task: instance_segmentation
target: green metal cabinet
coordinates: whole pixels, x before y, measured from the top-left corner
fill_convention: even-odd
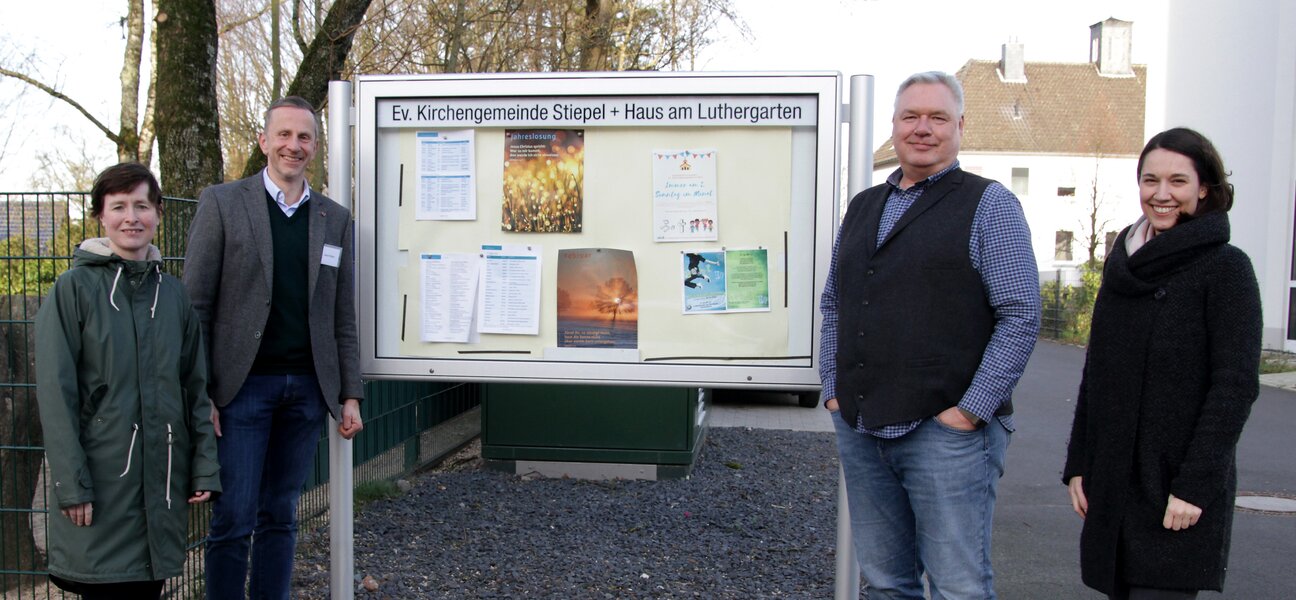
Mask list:
[[[706,429],[709,390],[694,388],[635,387],[527,384],[485,384],[482,395],[482,456],[492,468],[508,470],[515,461],[545,461],[583,463],[613,463],[655,465],[658,477],[680,477],[688,474],[700,448]]]

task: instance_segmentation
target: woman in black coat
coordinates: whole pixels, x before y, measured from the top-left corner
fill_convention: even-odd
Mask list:
[[[1202,589],[1223,590],[1236,486],[1235,448],[1257,392],[1262,322],[1258,286],[1249,257],[1228,242],[1233,191],[1219,156],[1210,141],[1193,130],[1177,128],[1151,138],[1137,163],[1143,217],[1120,234],[1104,266],[1104,279],[1095,304],[1090,339],[1063,476],[1076,512],[1085,520],[1080,540],[1082,576],[1084,583],[1116,599],[1191,599]]]

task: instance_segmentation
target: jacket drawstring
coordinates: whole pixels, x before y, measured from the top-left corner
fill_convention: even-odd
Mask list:
[[[138,424],[132,424],[132,434],[130,444],[128,450],[128,455],[126,461],[126,465],[123,473],[119,475],[119,478],[124,477],[129,471],[133,454],[133,448],[136,441],[139,428]]]
[[[153,300],[153,303],[150,309],[150,318],[153,319],[154,317],[157,304],[160,292],[161,281],[160,266],[155,264],[155,269],[157,276],[157,284],[155,288],[155,296]]]
[[[165,497],[168,509],[170,509],[172,501],[171,496],[172,456],[172,445],[173,441],[172,428],[171,423],[167,423],[167,470],[165,490]]]
[[[123,267],[119,264],[109,295],[110,305],[116,310],[120,312],[120,308],[115,303],[114,297]]]

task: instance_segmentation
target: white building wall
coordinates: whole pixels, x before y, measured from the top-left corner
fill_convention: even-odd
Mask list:
[[[960,164],[965,170],[998,181],[1013,190],[1013,168],[1027,168],[1027,193],[1018,195],[1031,230],[1037,265],[1043,277],[1053,281],[1056,271],[1061,270],[1064,282],[1078,281],[1078,268],[1087,258],[1086,239],[1090,228],[1089,217],[1094,179],[1098,180],[1100,240],[1105,239],[1106,232],[1117,232],[1135,221],[1141,212],[1137,195],[1136,158],[1099,158],[1092,156],[1061,156],[960,153]],[[1057,260],[1055,243],[1057,231],[1073,232],[1072,261]],[[875,171],[873,182],[883,182],[894,168]],[[1058,196],[1058,188],[1075,187],[1075,196]],[[1096,256],[1103,258],[1105,249],[1100,241]]]
[[[1294,202],[1296,198],[1296,34],[1296,2],[1266,0],[1171,0],[1167,14],[1166,72],[1164,82],[1165,126],[1189,126],[1210,137],[1222,154],[1236,192],[1235,205],[1231,212],[1232,242],[1250,255],[1261,284],[1266,347],[1296,350],[1296,343],[1286,338],[1292,280]]]

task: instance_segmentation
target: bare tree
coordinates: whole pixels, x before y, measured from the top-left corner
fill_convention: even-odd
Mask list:
[[[296,73],[284,94],[302,97],[317,107],[322,107],[327,96],[328,81],[341,78],[354,37],[372,0],[336,0],[328,10],[327,15],[304,52]],[[266,159],[259,147],[254,147],[243,169],[243,176],[251,176],[265,167]],[[317,178],[323,176],[322,169],[312,171]],[[322,160],[323,152],[316,155]]]
[[[14,141],[14,136],[18,129],[15,125],[11,124],[7,129],[0,133],[0,174],[4,173],[9,163],[5,160],[10,143]],[[0,99],[0,114],[12,114],[12,107],[18,101],[18,96],[11,96],[6,98]]]
[[[217,65],[217,91],[221,113],[220,127],[226,179],[239,178],[256,144],[257,134],[260,130],[261,113],[272,99],[271,54],[268,50],[271,43],[271,34],[267,21],[269,4],[264,0],[228,0],[217,4],[217,13],[220,35]],[[283,62],[295,66],[300,60],[297,44],[286,44],[281,49]]]
[[[731,21],[745,31],[745,27],[729,7],[729,0],[489,0],[457,0],[440,3],[428,3],[411,0],[379,0],[358,35],[351,65],[355,72],[373,73],[514,72],[638,70],[691,68],[698,52],[712,41],[709,35],[723,20]]]
[[[1097,249],[1104,246],[1106,241],[1105,233],[1111,223],[1111,219],[1105,217],[1105,195],[1100,184],[1101,165],[1104,157],[1100,154],[1095,154],[1094,170],[1086,196],[1086,211],[1080,225],[1087,257],[1086,264],[1091,266],[1098,265]]]
[[[147,118],[144,123],[139,123],[140,66],[145,57],[143,39],[145,25],[143,0],[126,0],[127,13],[121,20],[126,41],[123,66],[120,76],[121,93],[119,122],[116,130],[88,110],[83,104],[61,92],[56,85],[48,84],[36,74],[25,70],[21,66],[0,64],[0,74],[23,82],[70,106],[81,114],[113,143],[120,161],[146,161],[150,154],[153,138],[151,132],[145,132],[144,127],[149,124]]]
[[[740,24],[726,0],[449,0],[442,2],[408,0],[278,0],[292,4],[286,11],[295,44],[280,44],[282,69],[296,75],[284,93],[302,95],[319,107],[325,102],[327,80],[350,77],[353,73],[539,72],[586,70],[690,69],[698,52],[712,41],[709,36],[723,19]],[[221,37],[217,72],[227,177],[252,175],[266,164],[256,143],[264,107],[273,99],[274,27],[270,0],[225,0],[216,7]],[[312,169],[312,184],[318,187],[323,168]]]
[[[90,190],[99,167],[106,157],[101,155],[84,140],[79,140],[75,149],[53,148],[37,151],[35,157],[37,164],[29,179],[31,188],[36,190],[73,192]],[[66,134],[67,127],[60,126],[55,130],[65,132],[64,137],[71,139],[71,135]]]

